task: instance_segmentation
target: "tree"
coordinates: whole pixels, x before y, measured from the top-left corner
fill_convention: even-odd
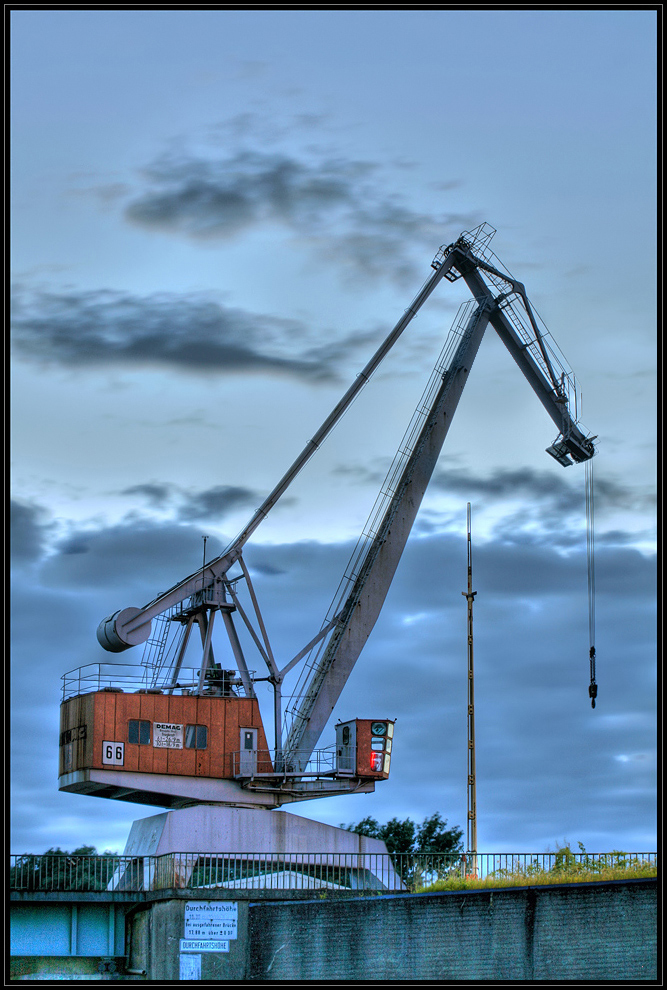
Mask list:
[[[389,853],[412,854],[436,853],[457,856],[463,852],[463,830],[457,826],[447,827],[447,820],[442,818],[438,811],[424,819],[421,825],[417,825],[409,818],[402,821],[394,817],[381,826],[377,820],[369,816],[363,819],[358,824],[340,825],[347,830],[362,835],[383,840]]]
[[[44,890],[104,890],[112,879],[116,865],[115,859],[119,854],[109,851],[98,854],[95,847],[83,845],[70,852],[62,850],[58,847],[48,849],[42,856],[31,855],[16,857],[15,865],[10,872],[10,886],[19,889]]]
[[[392,859],[395,868],[410,890],[426,883],[441,879],[457,867],[463,852],[463,830],[457,826],[447,827],[447,821],[437,811],[418,825],[409,818],[402,820],[393,818],[381,826],[377,820],[369,816],[357,823],[341,827],[358,834],[383,840]]]

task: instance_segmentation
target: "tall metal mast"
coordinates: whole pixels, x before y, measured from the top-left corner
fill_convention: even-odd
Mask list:
[[[468,700],[467,713],[468,735],[467,817],[467,850],[471,855],[470,872],[476,876],[477,831],[476,816],[476,776],[475,753],[474,696],[473,616],[473,603],[476,593],[472,589],[472,555],[471,532],[471,503],[467,503],[467,591],[462,593],[467,600],[467,644],[468,666]]]

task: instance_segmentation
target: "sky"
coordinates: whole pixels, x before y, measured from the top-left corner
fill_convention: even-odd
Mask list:
[[[580,841],[588,851],[656,849],[656,11],[649,9],[272,10],[86,9],[11,10],[12,505],[11,850],[20,853],[87,845],[122,851],[132,821],[156,813],[150,807],[57,792],[60,676],[84,664],[118,660],[140,664],[140,647],[114,659],[99,646],[94,633],[101,618],[128,605],[142,605],[200,566],[204,534],[209,554],[218,553],[250,518],[416,295],[439,248],[486,220],[497,232],[490,246],[525,289],[582,385],[582,426],[598,438],[595,463],[597,708],[591,710],[583,465],[564,469],[546,454],[555,428],[492,328],[488,329],[380,618],[351,676],[319,745],[331,745],[335,719],[396,718],[391,776],[370,795],[329,798],[285,809],[330,824],[432,815],[466,830],[467,794],[466,503],[472,506],[473,534],[478,850],[540,852]],[[334,432],[255,534],[245,551],[277,658],[285,663],[315,635],[466,290],[444,280]],[[271,697],[259,695],[270,733]]]

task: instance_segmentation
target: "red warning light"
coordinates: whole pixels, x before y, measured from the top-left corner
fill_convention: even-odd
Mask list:
[[[383,754],[379,752],[371,752],[370,757],[370,767],[372,771],[381,772],[383,765]]]

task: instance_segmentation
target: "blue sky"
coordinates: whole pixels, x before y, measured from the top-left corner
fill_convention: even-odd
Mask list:
[[[122,848],[131,821],[152,810],[56,792],[59,676],[73,667],[106,659],[93,635],[100,618],[119,607],[144,603],[198,566],[204,532],[220,548],[253,513],[415,295],[439,246],[485,220],[498,229],[492,247],[526,290],[582,383],[584,425],[598,437],[598,708],[589,707],[583,468],[562,469],[543,452],[554,438],[552,425],[500,342],[488,331],[385,609],[338,705],[338,718],[385,715],[398,718],[392,777],[371,796],[306,803],[297,812],[332,823],[441,813],[453,824],[465,825],[465,505],[472,502],[475,541],[477,754],[480,849],[544,849],[565,839],[598,849],[655,847],[655,531],[656,11],[646,10],[142,11],[136,10],[12,10],[13,495],[15,506],[13,609],[13,851],[39,851],[53,845]],[[440,288],[336,431],[256,535],[248,550],[276,647],[290,657],[315,633],[464,293],[458,283]]]

